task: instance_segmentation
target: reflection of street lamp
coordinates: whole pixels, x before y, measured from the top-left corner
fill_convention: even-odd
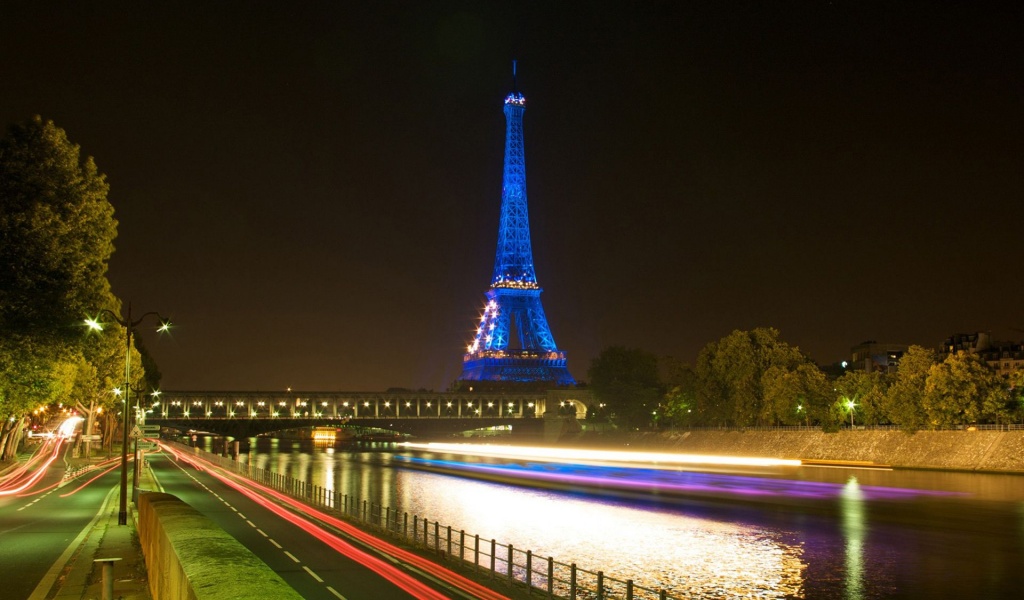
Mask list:
[[[118,522],[119,525],[127,525],[127,455],[129,418],[130,362],[131,341],[134,328],[141,324],[146,318],[152,315],[157,317],[162,324],[157,331],[164,332],[170,329],[170,322],[155,312],[149,312],[144,314],[136,320],[132,320],[130,303],[129,301],[126,318],[122,319],[107,308],[100,311],[107,313],[113,320],[126,329],[126,354],[125,367],[123,432],[121,458],[120,492]],[[84,323],[92,330],[100,331],[104,328],[97,318],[87,318]]]

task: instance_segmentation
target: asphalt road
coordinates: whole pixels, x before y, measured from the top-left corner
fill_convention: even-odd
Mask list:
[[[59,458],[50,467],[42,479],[26,492],[0,496],[0,571],[2,578],[0,598],[29,598],[36,587],[65,552],[78,547],[77,541],[97,515],[109,496],[111,502],[116,498],[109,493],[117,488],[120,474],[117,468],[75,492],[90,477],[85,477],[58,488],[64,471],[64,462]],[[55,569],[63,566],[63,560]]]
[[[314,527],[307,522],[297,524],[282,516],[213,476],[207,471],[200,471],[167,455],[157,454],[149,458],[154,477],[165,491],[176,496],[214,521],[253,552],[306,599],[378,600],[423,597],[403,590],[400,582],[367,566],[366,555],[372,556],[371,564],[384,562],[389,567],[396,566],[419,582],[433,588],[439,598],[473,598],[478,597],[440,581],[425,568],[403,566],[400,560],[370,548],[321,523]],[[348,543],[357,551],[352,552],[344,548]],[[330,533],[328,542],[324,538],[324,531]],[[279,501],[272,504],[278,507],[285,503]],[[363,558],[351,558],[361,553]]]

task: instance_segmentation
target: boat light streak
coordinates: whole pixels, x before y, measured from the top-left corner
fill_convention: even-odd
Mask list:
[[[535,460],[549,462],[568,462],[598,464],[632,465],[650,467],[652,463],[663,465],[702,465],[768,467],[796,467],[802,464],[800,460],[759,457],[746,457],[654,452],[637,452],[518,446],[507,446],[480,444],[424,443],[405,442],[399,445],[412,449],[476,456],[482,456],[515,460]]]
[[[458,472],[467,476],[508,483],[527,481],[534,485],[553,488],[581,488],[613,493],[617,490],[645,493],[655,490],[660,494],[688,496],[692,495],[770,499],[776,497],[826,500],[839,498],[845,486],[833,483],[711,473],[685,470],[675,471],[650,467],[599,466],[584,464],[556,464],[543,462],[498,464],[465,462],[398,455],[395,460],[412,466],[443,472]],[[871,499],[894,499],[953,494],[945,492],[872,486],[863,488],[864,494]]]

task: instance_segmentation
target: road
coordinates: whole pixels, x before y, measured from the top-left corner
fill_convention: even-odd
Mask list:
[[[185,460],[168,453],[151,455],[149,459],[153,474],[163,490],[176,496],[211,519],[253,552],[306,599],[378,600],[382,598],[505,598],[499,594],[476,584],[444,568],[354,530],[349,526],[327,515],[311,514],[298,503],[283,497],[268,499],[270,491],[253,492],[249,483],[227,477],[225,473],[208,465],[194,466]]]
[[[54,454],[55,460],[46,468],[39,464],[32,472],[45,469],[40,478],[26,489],[19,491],[20,485],[11,486],[11,480],[17,478],[9,474],[0,488],[0,563],[3,575],[3,587],[1,595],[6,598],[28,598],[52,569],[56,572],[65,564],[67,556],[78,546],[88,526],[98,515],[105,502],[115,501],[119,472],[115,469],[86,484],[93,476],[86,476],[62,486],[62,477],[65,469],[64,456],[69,446],[63,443]]]

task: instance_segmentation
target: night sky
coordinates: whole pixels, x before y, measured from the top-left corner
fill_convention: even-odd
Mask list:
[[[822,365],[848,358],[850,347],[867,339],[936,347],[953,332],[991,331],[997,339],[1024,340],[1022,224],[1024,220],[1024,13],[1012,4],[859,1],[737,2],[7,2],[0,3],[0,122],[5,126],[38,114],[55,121],[107,175],[120,229],[109,275],[115,293],[138,313],[157,310],[177,323],[172,339],[143,336],[162,369],[165,390],[382,390],[392,387],[444,389],[457,377],[492,274],[498,223],[505,125],[501,102],[512,86],[511,61],[519,59],[518,89],[528,98],[524,122],[534,259],[548,321],[575,377],[585,380],[590,360],[607,345],[627,345],[693,362],[702,347],[734,330],[770,326]]]

